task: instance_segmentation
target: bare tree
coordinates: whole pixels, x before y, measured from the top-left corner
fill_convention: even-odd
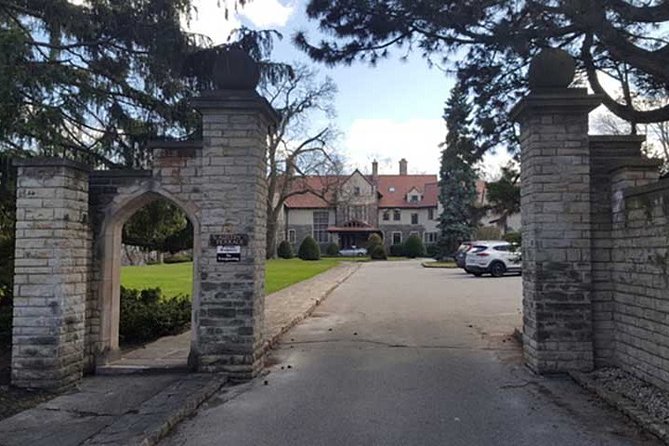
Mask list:
[[[337,89],[333,81],[329,78],[319,81],[317,72],[303,65],[296,65],[293,77],[275,84],[268,84],[261,86],[261,92],[280,114],[281,118],[275,132],[270,135],[267,156],[268,169],[267,174],[268,196],[267,207],[267,257],[272,258],[276,252],[279,220],[285,201],[291,196],[311,193],[328,202],[335,198],[343,162],[334,147],[338,131],[328,122],[334,115],[334,99]],[[316,120],[321,126],[313,126]]]

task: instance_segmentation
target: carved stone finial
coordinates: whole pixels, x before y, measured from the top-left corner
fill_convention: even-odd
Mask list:
[[[231,47],[218,54],[214,63],[212,77],[216,89],[227,90],[254,90],[257,86],[260,79],[260,71],[256,62],[251,58],[247,52],[239,48]]]
[[[546,48],[533,58],[530,64],[529,71],[529,84],[532,91],[563,89],[568,87],[574,79],[576,64],[572,56],[562,49],[550,48]]]

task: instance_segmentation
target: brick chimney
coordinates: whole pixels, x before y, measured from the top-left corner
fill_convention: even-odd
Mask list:
[[[376,159],[372,161],[372,175],[373,177],[377,177],[378,175],[378,163]]]
[[[403,176],[406,176],[408,171],[408,163],[406,159],[404,158],[402,158],[399,162],[399,174]]]

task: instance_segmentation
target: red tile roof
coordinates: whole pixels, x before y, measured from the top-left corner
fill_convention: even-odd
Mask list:
[[[389,208],[406,207],[410,208],[433,207],[437,207],[437,198],[436,187],[438,180],[436,175],[379,175],[377,178],[377,185],[378,191],[381,195],[378,206],[381,208]],[[407,201],[407,195],[414,188],[418,190],[423,195],[423,199],[417,203],[411,203]]]
[[[306,176],[295,180],[291,186],[293,191],[297,193],[288,197],[285,202],[285,205],[290,208],[324,208],[331,207],[334,200],[334,193],[338,185],[348,177],[346,176]]]
[[[410,208],[437,207],[438,192],[437,175],[378,175],[376,179],[377,189],[380,195],[378,207],[405,207]],[[347,180],[350,176],[308,176],[295,181],[292,186],[292,190],[301,192],[291,196],[284,203],[289,208],[322,208],[331,207],[334,200],[334,192],[336,188]],[[408,193],[415,188],[424,196],[422,201],[418,203],[409,203],[406,198]],[[372,177],[367,176],[367,180],[373,181]]]
[[[436,207],[438,203],[439,189],[437,175],[380,175],[376,177],[377,190],[381,197],[378,203],[378,208],[415,208]],[[334,198],[334,193],[338,186],[343,184],[350,176],[308,176],[295,181],[292,186],[293,190],[301,192],[288,198],[284,204],[289,208],[325,208],[333,206]],[[477,196],[479,204],[485,204],[486,182],[479,179],[476,183]],[[414,187],[423,195],[423,199],[417,203],[411,203],[407,201],[407,195]],[[366,178],[372,180],[371,175]]]

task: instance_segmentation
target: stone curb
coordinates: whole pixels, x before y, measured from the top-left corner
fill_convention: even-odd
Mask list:
[[[669,426],[656,418],[649,414],[632,401],[617,393],[606,389],[598,385],[589,377],[587,373],[573,371],[568,373],[573,380],[585,389],[599,396],[603,401],[627,416],[642,428],[648,431],[657,437],[665,443],[669,445]]]
[[[362,267],[362,263],[355,262],[352,266],[348,265],[343,265],[340,267],[350,267],[350,271],[342,278],[337,281],[334,285],[326,290],[323,294],[316,298],[307,310],[291,319],[287,324],[282,327],[280,331],[265,341],[262,350],[263,354],[274,347],[282,336],[296,325],[311,315],[318,306],[336,289]]]
[[[139,406],[136,412],[126,414],[117,419],[111,424],[84,442],[82,446],[93,446],[115,444],[121,444],[131,446],[152,446],[157,444],[179,423],[191,415],[208,399],[221,389],[229,380],[223,375],[191,375],[190,379],[181,380],[169,386]]]

